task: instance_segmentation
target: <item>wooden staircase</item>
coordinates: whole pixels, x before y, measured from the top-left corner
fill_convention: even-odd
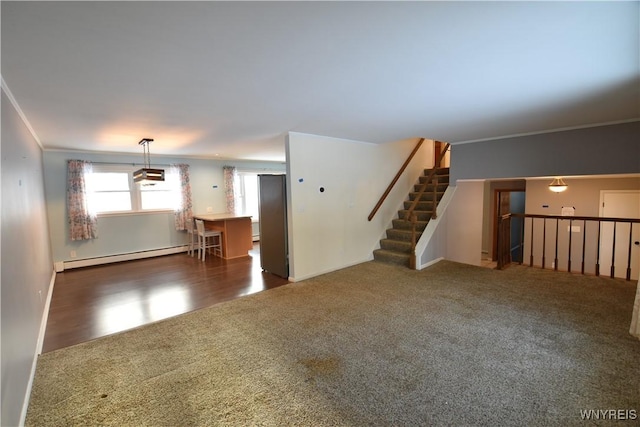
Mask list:
[[[432,170],[426,168],[404,204],[404,208],[398,211],[398,219],[394,219],[392,223],[393,227],[387,230],[385,239],[380,240],[380,249],[374,250],[374,260],[410,267],[410,259],[412,252],[411,242],[412,238],[412,222],[407,217],[411,205],[419,195],[420,189],[428,178]],[[413,212],[417,219],[416,226],[416,243],[432,217],[434,209],[434,196],[438,203],[449,185],[449,168],[437,168],[438,184],[434,190],[434,183],[429,183],[420,198]]]

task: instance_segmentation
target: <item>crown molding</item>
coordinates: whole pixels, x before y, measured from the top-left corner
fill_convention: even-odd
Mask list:
[[[0,75],[1,85],[2,91],[4,91],[8,98],[11,103],[17,112],[24,124],[34,139],[42,150],[44,150],[44,147],[40,139],[28,120],[22,109],[20,107],[18,103],[1,74]]]
[[[560,132],[572,130],[576,130],[597,127],[629,123],[640,122],[640,118],[629,119],[616,121],[585,125],[553,129],[547,130],[501,136],[484,138],[480,139],[456,142],[452,142],[451,145],[458,145],[490,141],[536,135]]]

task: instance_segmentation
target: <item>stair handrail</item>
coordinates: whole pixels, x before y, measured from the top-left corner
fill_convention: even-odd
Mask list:
[[[443,150],[438,154],[434,167],[430,172],[426,179],[423,183],[419,190],[417,195],[410,206],[404,218],[409,221],[421,197],[424,193],[428,185],[434,178],[437,180],[437,171],[441,166],[441,161],[444,156],[450,147],[450,143],[445,143]],[[432,218],[436,218],[436,213],[437,199],[434,199],[434,205],[433,214]]]
[[[399,179],[425,140],[425,138],[420,138],[418,142],[415,147],[396,174],[395,176],[371,212],[368,217],[368,221],[371,221]]]
[[[444,147],[438,154],[433,168],[423,183],[408,210],[405,216],[405,220],[411,222],[411,254],[409,262],[411,270],[416,268],[416,255],[415,250],[417,242],[416,241],[417,216],[413,213],[417,205],[425,191],[429,183],[433,181],[434,187],[432,219],[438,218],[436,212],[438,202],[437,197],[438,175],[437,171],[441,166],[442,159],[450,147],[450,143],[445,143]],[[433,145],[437,146],[438,144]]]

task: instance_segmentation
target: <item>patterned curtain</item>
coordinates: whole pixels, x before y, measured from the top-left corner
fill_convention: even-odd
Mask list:
[[[226,199],[226,212],[231,213],[236,213],[236,202],[238,193],[236,189],[238,185],[237,175],[237,171],[236,167],[232,166],[223,166],[224,180],[225,193]]]
[[[97,238],[97,215],[90,210],[88,200],[87,183],[85,177],[92,172],[92,165],[89,161],[75,160],[68,160],[67,193],[68,220],[71,240],[87,240]]]
[[[180,197],[180,202],[174,213],[175,225],[176,230],[186,230],[188,221],[192,221],[192,199],[188,164],[179,164],[171,166],[179,177]]]

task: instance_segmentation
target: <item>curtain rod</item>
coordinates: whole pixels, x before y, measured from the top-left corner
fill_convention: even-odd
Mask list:
[[[121,165],[140,166],[145,166],[145,164],[136,163],[132,162],[107,162],[91,161],[87,161],[93,164],[117,165]],[[151,166],[163,166],[170,167],[175,165],[173,164],[151,163]]]

